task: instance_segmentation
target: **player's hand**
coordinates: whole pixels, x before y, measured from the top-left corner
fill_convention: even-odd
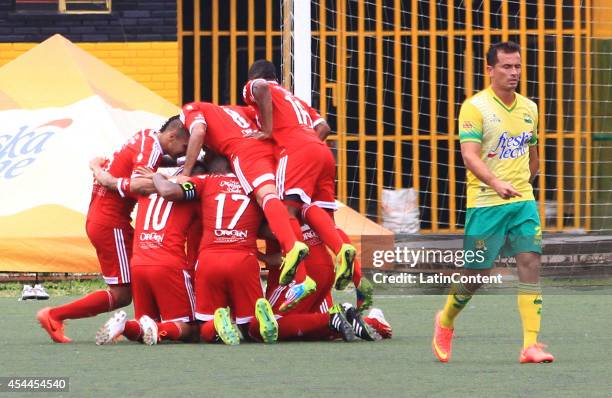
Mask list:
[[[95,172],[103,167],[102,166],[106,161],[106,159],[102,157],[96,157],[92,159],[91,159],[89,163],[89,168],[94,172]]]
[[[133,171],[137,174],[139,174],[139,177],[149,178],[153,178],[152,177],[155,173],[152,169],[147,167],[139,166]]]
[[[514,197],[521,197],[522,195],[509,183],[504,181],[498,180],[492,186],[492,187],[502,199],[508,200]]]

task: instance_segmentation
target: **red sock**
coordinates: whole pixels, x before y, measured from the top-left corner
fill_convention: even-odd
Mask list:
[[[361,267],[360,262],[357,257],[356,257],[354,261],[353,282],[355,287],[359,287],[361,281],[362,275]],[[344,243],[351,243],[351,241],[347,234],[341,229],[337,227],[336,228],[338,233]]]
[[[214,322],[211,320],[202,324],[200,328],[200,336],[201,340],[206,342],[213,343],[217,341],[218,340],[217,333],[214,327]]]
[[[165,322],[161,323],[157,323],[158,329],[158,335],[161,340],[170,340],[175,341],[180,340],[181,335],[181,331],[177,324],[173,322]]]
[[[323,241],[335,254],[339,253],[343,243],[341,238],[336,229],[334,221],[326,211],[315,205],[309,205],[303,212],[304,221],[316,232]]]
[[[261,342],[262,340],[259,329],[259,323],[258,321],[254,316],[251,321],[249,323],[249,336],[254,340],[258,342]]]
[[[112,311],[114,308],[112,294],[106,290],[99,290],[77,300],[51,309],[50,312],[51,317],[61,321],[67,319],[76,319],[90,317],[106,312]]]
[[[128,320],[125,325],[124,331],[123,334],[128,340],[135,341],[141,341],[142,335],[142,330],[140,325],[138,321],[136,320]]]
[[[285,253],[292,249],[296,241],[297,240],[291,224],[289,220],[289,214],[285,206],[276,194],[268,194],[263,198],[262,207],[265,217],[272,232],[280,244],[283,253]]]
[[[328,339],[332,332],[329,330],[329,314],[312,313],[310,314],[291,314],[278,319],[279,331],[279,340],[303,339],[310,340],[317,340]]]
[[[300,222],[295,217],[291,216],[290,215],[289,221],[290,223],[297,240],[302,241],[303,241],[303,236]]]

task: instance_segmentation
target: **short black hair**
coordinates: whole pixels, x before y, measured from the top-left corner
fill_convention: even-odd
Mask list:
[[[487,64],[489,66],[495,66],[499,60],[497,56],[499,50],[500,51],[507,54],[521,52],[521,48],[517,43],[510,41],[500,42],[492,44],[489,49],[486,56]]]
[[[260,78],[267,80],[277,80],[276,70],[275,65],[271,62],[265,59],[261,59],[254,62],[249,69],[248,74],[248,79],[251,80],[255,79]]]
[[[182,138],[182,136],[188,134],[184,126],[180,119],[180,115],[174,115],[164,122],[160,130],[160,132],[172,131],[176,131],[179,138]]]

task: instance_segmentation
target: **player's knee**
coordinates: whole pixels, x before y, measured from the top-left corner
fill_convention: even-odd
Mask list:
[[[127,286],[119,286],[115,287],[111,287],[110,292],[113,298],[114,309],[121,308],[130,305],[132,301],[131,287]]]

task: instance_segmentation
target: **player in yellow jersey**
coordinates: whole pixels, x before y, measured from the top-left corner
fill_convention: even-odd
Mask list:
[[[487,69],[492,85],[464,101],[460,110],[459,125],[461,152],[467,171],[467,206],[464,245],[464,250],[483,251],[484,255],[475,257],[484,261],[466,262],[464,275],[489,275],[497,255],[516,257],[519,281],[518,294],[518,305],[523,327],[524,340],[519,359],[520,363],[534,363],[551,362],[555,359],[537,340],[540,327],[542,300],[539,278],[541,247],[541,230],[538,212],[531,185],[538,171],[537,131],[538,115],[537,104],[516,92],[521,70],[520,46],[512,42],[503,42],[492,45],[487,54]],[[432,347],[435,357],[442,362],[450,361],[455,318],[466,305],[481,284],[459,284],[452,285],[444,307],[436,316]]]

